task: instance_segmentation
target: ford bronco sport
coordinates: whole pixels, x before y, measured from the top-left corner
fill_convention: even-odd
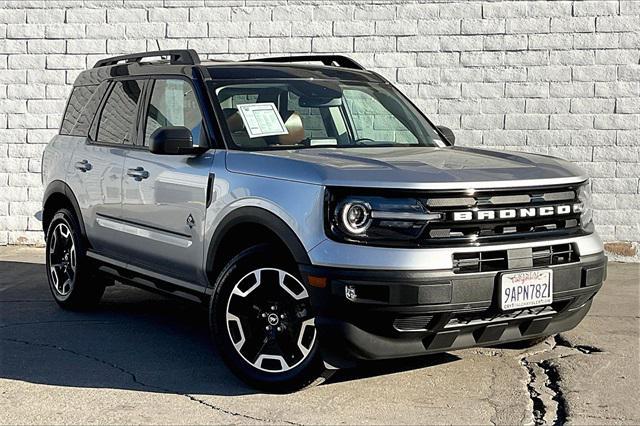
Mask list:
[[[43,225],[46,236],[46,268],[52,296],[62,308],[85,309],[98,303],[107,285],[124,283],[208,304],[211,332],[224,361],[240,377],[254,386],[280,393],[316,383],[332,371],[366,360],[396,358],[517,341],[528,342],[575,327],[585,316],[606,275],[606,256],[592,225],[589,181],[581,170],[565,161],[542,155],[455,147],[452,130],[434,125],[386,79],[343,56],[304,56],[243,61],[201,61],[192,49],[143,53],[105,59],[77,76],[58,135],[48,144],[43,157],[44,202]]]

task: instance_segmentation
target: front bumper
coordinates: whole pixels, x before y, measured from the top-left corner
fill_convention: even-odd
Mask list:
[[[595,254],[581,255],[578,260],[558,265],[544,266],[553,270],[554,284],[553,305],[506,312],[499,310],[498,280],[501,273],[532,268],[511,268],[490,272],[456,273],[452,270],[400,271],[362,270],[301,265],[301,272],[308,285],[312,304],[316,314],[316,324],[325,360],[328,364],[341,368],[353,366],[358,360],[372,360],[415,356],[475,346],[484,346],[533,338],[565,331],[575,327],[588,312],[593,297],[601,287],[606,275],[606,256],[602,252]],[[326,277],[326,286],[322,288],[310,284],[309,277]],[[347,285],[358,296],[350,301],[345,295]]]

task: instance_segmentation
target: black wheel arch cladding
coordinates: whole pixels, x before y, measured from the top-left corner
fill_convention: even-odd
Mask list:
[[[220,223],[217,227],[209,245],[207,253],[206,267],[209,273],[216,270],[220,271],[225,266],[218,264],[220,258],[219,253],[222,248],[221,245],[228,233],[240,225],[258,225],[264,227],[276,236],[284,245],[287,248],[293,259],[298,264],[309,264],[310,262],[307,252],[295,232],[280,218],[274,214],[262,208],[248,206],[239,208],[228,214]]]
[[[47,226],[55,213],[56,211],[46,212],[45,209],[50,201],[55,197],[64,197],[69,203],[67,207],[70,207],[75,215],[82,235],[86,237],[85,227],[78,202],[72,190],[67,184],[60,180],[53,180],[47,187],[44,193],[43,200],[43,229],[46,237]],[[45,217],[46,214],[51,214],[50,218]]]

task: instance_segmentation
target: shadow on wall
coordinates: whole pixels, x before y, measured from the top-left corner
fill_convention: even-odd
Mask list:
[[[107,388],[181,394],[237,395],[250,394],[255,392],[233,376],[209,341],[206,310],[189,303],[166,298],[127,286],[109,287],[99,308],[92,312],[70,312],[60,309],[52,299],[47,284],[44,265],[31,263],[0,262],[0,378],[50,385],[93,388]],[[361,368],[337,373],[325,386],[338,382],[426,367],[457,360],[453,355],[443,354],[408,360],[373,363]]]

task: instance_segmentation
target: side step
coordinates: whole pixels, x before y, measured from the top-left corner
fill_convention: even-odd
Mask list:
[[[94,261],[99,272],[106,274],[112,277],[123,284],[132,286],[164,295],[177,297],[199,303],[205,303],[208,299],[204,287],[170,277],[135,266],[129,265],[124,262],[99,254],[89,249],[86,255]]]

